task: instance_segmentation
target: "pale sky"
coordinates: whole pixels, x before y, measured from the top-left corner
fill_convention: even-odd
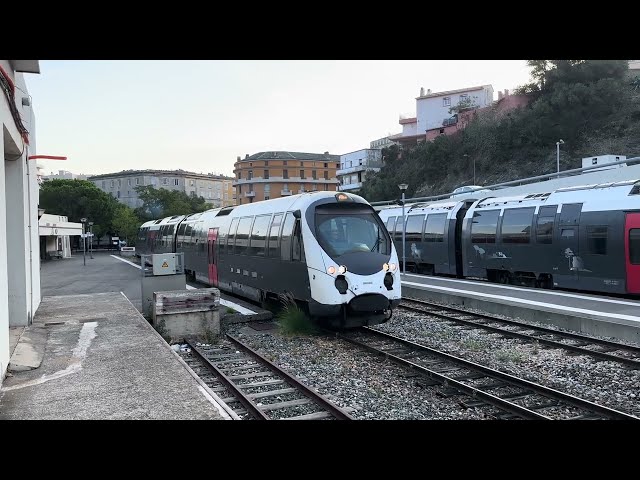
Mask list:
[[[338,61],[60,61],[40,60],[40,75],[24,74],[32,98],[36,121],[37,155],[68,156],[68,161],[39,161],[47,174],[61,170],[87,174],[111,173],[127,169],[181,169],[197,172],[231,175],[236,156],[274,150],[342,154],[369,147],[370,141],[403,131],[398,122],[400,114],[415,115],[415,100],[422,87],[436,92],[487,84],[493,85],[495,100],[499,91],[515,88],[529,81],[529,69],[524,60]]]

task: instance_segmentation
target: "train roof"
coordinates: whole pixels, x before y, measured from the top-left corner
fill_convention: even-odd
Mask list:
[[[287,211],[294,209],[299,209],[303,210],[311,204],[319,199],[326,198],[337,198],[339,195],[349,197],[353,202],[360,203],[369,204],[365,199],[357,195],[345,192],[325,191],[314,191],[300,194],[236,206],[211,209],[206,211],[192,214],[171,217],[167,217],[163,219],[154,220],[144,223],[141,227],[159,228],[161,225],[178,222],[183,219],[188,223],[191,222],[203,221],[209,218],[225,215],[241,216],[248,215],[256,215]]]
[[[548,205],[575,203],[583,203],[582,211],[598,211],[631,208],[640,208],[640,180],[635,179],[622,181],[560,188],[551,192],[499,197],[490,197],[478,202],[474,208],[508,207]]]

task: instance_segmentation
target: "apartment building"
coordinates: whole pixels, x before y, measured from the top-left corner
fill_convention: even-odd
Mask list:
[[[151,186],[155,188],[162,188],[184,192],[189,195],[201,196],[214,208],[234,205],[233,178],[220,175],[195,173],[182,170],[127,170],[122,172],[91,176],[87,179],[92,182],[103,191],[112,195],[122,203],[132,208],[142,207],[142,201],[138,196],[135,186]]]
[[[244,158],[238,157],[234,167],[236,196],[238,205],[276,198],[311,191],[336,191],[338,184],[336,172],[340,167],[340,156],[330,154],[326,151],[322,154],[281,151],[260,152]]]

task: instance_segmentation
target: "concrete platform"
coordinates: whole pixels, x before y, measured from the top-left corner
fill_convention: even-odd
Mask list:
[[[546,290],[495,284],[487,282],[410,274],[403,274],[402,279],[402,295],[420,299],[429,299],[466,306],[487,312],[542,322],[585,333],[613,337],[640,343],[640,301],[556,290]]]
[[[16,372],[6,378],[0,391],[0,419],[231,419],[230,415],[203,382],[196,377],[181,359],[141,315],[121,292],[44,297],[35,317],[33,325],[25,329],[22,338],[32,329],[42,329],[46,334],[34,342],[43,343],[44,354],[40,366],[33,370]]]

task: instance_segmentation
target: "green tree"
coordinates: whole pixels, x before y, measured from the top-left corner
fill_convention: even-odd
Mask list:
[[[135,212],[142,221],[177,215],[185,215],[204,211],[211,208],[203,197],[192,195],[188,195],[184,192],[161,188],[157,189],[152,186],[140,186],[135,187],[139,197],[143,202],[142,207],[137,208]]]
[[[70,222],[79,222],[82,217],[94,222],[93,231],[97,238],[101,237],[111,231],[113,216],[119,205],[118,201],[98,188],[93,183],[83,180],[70,180],[56,179],[44,182],[41,186],[39,196],[39,206],[51,214],[67,216]]]
[[[112,223],[114,233],[118,234],[120,238],[124,238],[129,246],[135,245],[138,230],[142,222],[140,220],[131,208],[123,205],[119,205],[115,212]]]

